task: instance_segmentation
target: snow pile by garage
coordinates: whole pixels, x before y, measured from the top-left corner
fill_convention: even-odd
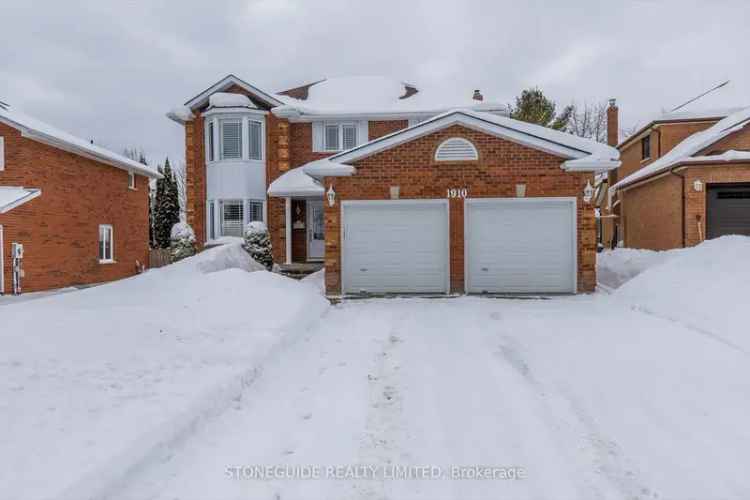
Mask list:
[[[0,335],[0,473],[0,490],[6,498],[87,498],[106,491],[144,463],[162,456],[172,445],[193,431],[206,418],[227,408],[253,378],[258,368],[282,346],[295,340],[327,310],[328,303],[315,288],[262,270],[237,243],[214,248],[177,263],[130,279],[75,292],[2,307]]]
[[[750,238],[743,236],[727,236],[707,241],[695,247],[674,252],[663,262],[648,269],[620,287],[614,294],[617,300],[622,301],[639,310],[678,322],[750,353],[750,332],[747,327],[746,308],[750,286]]]
[[[613,250],[607,250],[597,255],[597,279],[600,284],[608,288],[617,288],[649,268],[663,263],[678,255],[684,250],[679,249],[664,251],[659,251],[625,248],[618,248]]]

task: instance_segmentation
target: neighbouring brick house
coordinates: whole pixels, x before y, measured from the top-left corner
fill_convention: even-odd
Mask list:
[[[750,235],[750,120],[750,107],[723,110],[668,113],[649,123],[619,145],[622,166],[609,173],[610,199],[602,202],[603,226],[603,245],[610,247],[620,241],[627,247],[661,250],[693,246],[707,239],[729,234]],[[608,111],[616,129],[617,109],[613,103]]]
[[[185,127],[188,198],[187,216],[202,244],[241,234],[243,224],[255,219],[268,223],[277,264],[289,268],[316,261],[325,266],[327,293],[332,296],[365,293],[576,293],[595,289],[595,263],[596,238],[594,209],[590,202],[594,175],[619,166],[618,151],[606,145],[508,118],[503,105],[484,101],[480,91],[452,100],[409,84],[378,77],[328,79],[277,93],[268,93],[230,74],[167,115]]]
[[[114,280],[133,275],[148,262],[148,233],[149,179],[161,177],[159,173],[146,166],[77,138],[28,116],[9,106],[0,104],[0,293],[27,292]],[[13,269],[14,244],[22,245],[21,273]]]

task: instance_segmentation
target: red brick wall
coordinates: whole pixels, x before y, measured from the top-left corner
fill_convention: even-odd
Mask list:
[[[629,189],[620,193],[621,205],[621,226],[624,230],[624,243],[626,247],[660,250],[682,247],[682,180],[674,175],[669,175],[643,185]]]
[[[41,196],[0,216],[0,225],[4,226],[5,285],[6,294],[11,292],[10,248],[13,241],[23,243],[25,252],[24,261],[25,277],[22,282],[23,292],[29,292],[81,284],[102,282],[123,278],[136,273],[136,260],[145,265],[148,261],[148,178],[136,175],[136,190],[128,189],[128,172],[21,137],[15,129],[0,124],[0,135],[5,137],[6,170],[0,172],[0,185],[33,187],[42,189]],[[114,233],[114,264],[99,264],[98,259],[99,224],[112,224]]]
[[[391,120],[389,121],[370,121],[368,125],[369,137],[369,141],[394,132],[408,127],[408,120]]]
[[[356,163],[358,170],[356,176],[325,179],[326,185],[332,184],[337,193],[336,204],[330,208],[326,202],[326,283],[328,294],[340,294],[340,214],[342,201],[362,199],[389,199],[391,185],[400,185],[400,199],[429,198],[445,198],[447,188],[468,188],[468,197],[515,197],[515,185],[521,183],[527,184],[527,197],[574,196],[578,198],[578,285],[581,292],[593,291],[596,283],[595,258],[596,233],[593,206],[583,203],[582,192],[591,175],[565,172],[559,167],[563,160],[552,155],[456,125],[366,158]],[[450,231],[451,287],[453,292],[462,292],[464,287],[463,244],[463,199],[450,199]],[[444,139],[456,136],[463,137],[473,142],[479,151],[480,160],[476,162],[441,163],[436,164],[433,159],[435,149]]]

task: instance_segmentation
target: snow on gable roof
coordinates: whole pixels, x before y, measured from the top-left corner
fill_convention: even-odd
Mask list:
[[[418,124],[384,136],[344,152],[339,153],[328,158],[331,162],[348,162],[357,160],[455,124],[459,124],[475,130],[481,131],[565,158],[562,167],[567,170],[590,171],[604,171],[613,169],[620,165],[618,150],[602,143],[545,127],[490,113],[459,109],[446,112]]]
[[[209,107],[238,107],[257,108],[247,96],[243,94],[219,92],[212,94],[209,98]]]
[[[267,192],[269,196],[279,197],[306,196],[322,196],[324,192],[323,186],[304,171],[304,167],[297,167],[285,173],[273,181],[270,185]]]
[[[230,73],[225,77],[183,104],[192,110],[194,110],[208,103],[210,96],[218,92],[222,92],[233,86],[242,88],[270,106],[278,106],[284,104],[279,97],[254,86]]]
[[[0,186],[0,214],[5,213],[35,198],[41,194],[41,190],[29,188],[8,186]]]
[[[21,131],[22,136],[45,143],[57,148],[107,164],[111,166],[154,178],[162,178],[161,174],[157,171],[148,166],[74,136],[7,106],[8,107],[0,107],[0,121]]]
[[[488,110],[505,110],[506,106],[502,104],[474,100],[472,92],[468,91],[461,97],[450,97],[437,89],[422,88],[394,79],[381,76],[352,76],[326,79],[277,94],[278,98],[285,104],[272,110],[279,117],[297,118],[302,115],[345,116],[367,116],[409,114],[437,114],[453,108],[466,108]]]
[[[711,157],[693,157],[698,153],[726,136],[743,128],[750,123],[750,107],[745,107],[721,120],[708,129],[695,133],[685,139],[663,156],[643,168],[624,178],[614,185],[613,189],[619,189],[663,172],[683,162],[698,160],[704,162]],[[720,161],[730,161],[725,158],[716,155],[716,159]]]

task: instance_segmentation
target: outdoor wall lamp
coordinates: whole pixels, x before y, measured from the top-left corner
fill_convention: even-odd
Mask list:
[[[702,181],[698,180],[695,180],[693,184],[693,187],[696,192],[699,192],[703,191],[703,185]]]
[[[586,185],[583,191],[583,199],[585,203],[590,203],[593,197],[594,193],[594,189],[591,184],[588,180]]]
[[[335,202],[336,193],[335,192],[332,185],[331,184],[326,194],[329,206],[332,207],[334,206]]]

